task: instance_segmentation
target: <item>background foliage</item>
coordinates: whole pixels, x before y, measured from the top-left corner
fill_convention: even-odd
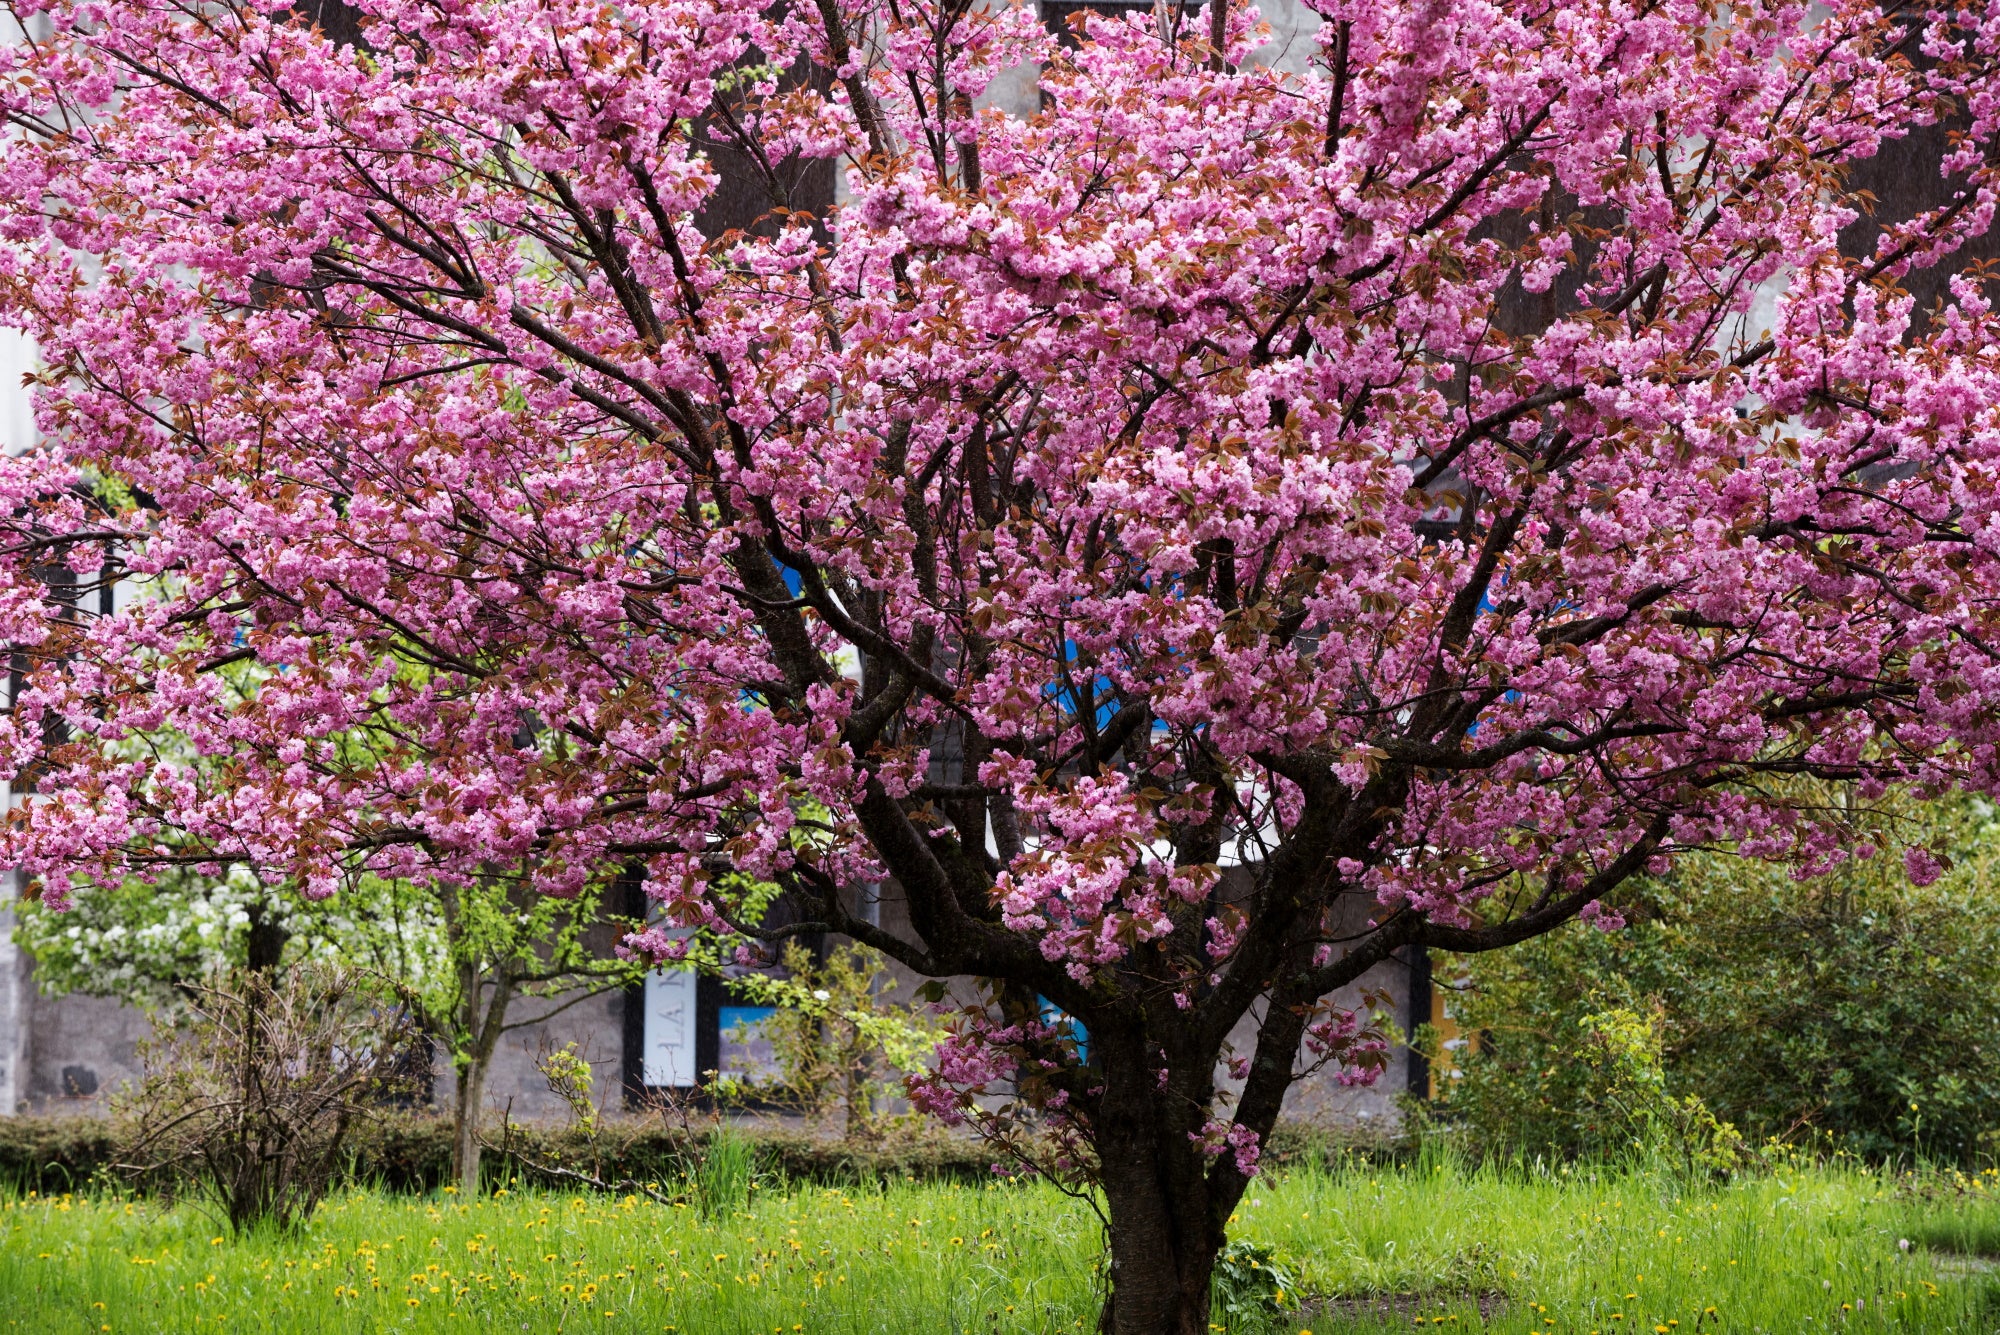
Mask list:
[[[1891,810],[1893,819],[1925,825],[1915,842],[1950,851],[1952,867],[1930,886],[1913,885],[1901,865],[1885,857],[1858,858],[1817,879],[1795,880],[1783,869],[1722,855],[1684,859],[1669,876],[1639,883],[1627,927],[1607,934],[1579,925],[1504,952],[1439,964],[1438,979],[1459,981],[1449,1005],[1460,1026],[1477,1039],[1435,1049],[1441,1097],[1430,1110],[1431,1125],[1454,1128],[1487,1151],[1574,1154],[1624,1149],[1640,1138],[1629,1063],[1590,1061],[1592,1045],[1635,1024],[1655,1030],[1658,1059],[1661,1098],[1700,1101],[1751,1139],[1827,1137],[1854,1154],[1970,1160],[1990,1155],[2000,1137],[2000,908],[1993,883],[2000,828],[1989,805],[1963,801]]]
[[[883,1107],[902,1095],[904,1075],[924,1070],[944,1032],[943,1022],[926,1006],[892,1000],[897,984],[882,953],[854,943],[834,947],[822,957],[793,940],[782,948],[779,972],[737,971],[729,981],[736,998],[774,1009],[756,1028],[770,1046],[775,1070],[769,1078],[719,1083],[720,1096],[756,1099],[800,1113],[821,1127],[836,1127],[848,1141],[879,1134],[884,1126]]]
[[[36,898],[16,904],[15,941],[34,957],[36,982],[47,995],[76,993],[117,998],[150,1007],[184,998],[184,988],[216,974],[246,967],[252,913],[261,914],[284,934],[284,965],[311,959],[340,964],[400,990],[434,992],[451,986],[446,941],[435,898],[403,882],[367,877],[327,900],[310,901],[289,885],[266,883],[240,863],[213,877],[178,868],[152,878],[80,884],[70,893],[68,909],[58,912]]]

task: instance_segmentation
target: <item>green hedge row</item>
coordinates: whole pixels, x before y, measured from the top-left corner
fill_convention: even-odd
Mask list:
[[[991,1180],[993,1155],[977,1143],[930,1135],[867,1145],[847,1144],[784,1131],[747,1127],[761,1171],[790,1181],[848,1185],[898,1178],[973,1182]],[[517,1125],[494,1139],[513,1152],[490,1151],[484,1158],[490,1181],[508,1175],[533,1179],[528,1163],[595,1168],[605,1180],[676,1181],[692,1156],[686,1135],[652,1124],[609,1123],[594,1146],[576,1132]],[[80,1189],[111,1169],[117,1149],[109,1122],[100,1117],[0,1117],[0,1184],[44,1193]],[[349,1141],[352,1177],[397,1192],[426,1192],[448,1182],[452,1132],[448,1120],[398,1113],[357,1126]]]
[[[0,1117],[0,1181],[16,1188],[50,1192],[80,1188],[114,1161],[115,1143],[107,1120],[85,1117],[16,1117]]]
[[[907,1137],[857,1145],[765,1128],[747,1128],[762,1171],[789,1182],[852,1185],[897,1179],[978,1183],[993,1179],[993,1152],[974,1141],[937,1135]],[[594,1148],[575,1132],[532,1126],[510,1127],[504,1141],[515,1152],[485,1155],[489,1177],[534,1176],[525,1163],[588,1165],[594,1156],[603,1179],[674,1182],[691,1156],[685,1135],[653,1123],[608,1123]],[[46,1193],[80,1189],[108,1171],[116,1156],[110,1123],[94,1116],[30,1117],[0,1118],[0,1185]],[[446,1120],[422,1115],[394,1114],[361,1125],[350,1139],[353,1178],[396,1192],[424,1192],[448,1181],[452,1129]],[[1384,1152],[1308,1125],[1280,1125],[1265,1150],[1265,1165],[1279,1170],[1331,1163],[1344,1155]]]

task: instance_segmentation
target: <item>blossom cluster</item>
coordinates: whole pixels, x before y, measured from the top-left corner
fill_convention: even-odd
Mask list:
[[[565,898],[637,864],[672,926],[738,932],[730,878],[783,885],[817,922],[869,940],[923,973],[995,976],[1086,1021],[1106,1076],[1050,1079],[1072,1103],[1148,1097],[1159,1046],[1176,1049],[1174,1135],[1207,1146],[1214,1053],[1243,1014],[1295,1015],[1400,944],[1484,949],[1584,914],[1609,927],[1624,880],[1714,845],[1819,870],[1850,854],[1853,824],[1796,782],[2000,788],[2000,321],[1976,273],[1921,311],[1904,282],[1988,241],[2000,192],[2000,12],[1885,13],[1873,4],[1315,0],[1311,59],[1295,69],[1249,59],[1263,36],[1245,6],[1212,25],[1099,17],[1068,51],[1022,7],[741,0],[360,0],[357,43],[251,0],[27,0],[37,40],[0,50],[0,320],[38,339],[40,449],[0,461],[0,629],[23,668],[0,734],[0,777],[36,788],[0,841],[49,897],[160,866],[241,866],[320,898],[367,877],[463,886],[504,865]],[[1881,220],[1863,253],[1843,172],[1915,132],[1943,142],[1945,204]],[[852,914],[857,888],[892,880],[909,900],[908,936]],[[994,78],[1037,65],[1038,114],[980,109]],[[770,205],[718,228],[724,162]],[[970,1041],[940,1058],[946,1084],[997,1079]],[[808,210],[797,181],[838,168],[846,202]],[[672,958],[664,928],[627,949]]]

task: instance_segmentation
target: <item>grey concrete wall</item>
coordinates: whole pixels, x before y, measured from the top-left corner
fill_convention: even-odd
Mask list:
[[[48,997],[34,988],[27,961],[9,945],[0,945],[0,1099],[0,1114],[85,1114],[106,1112],[108,1094],[141,1075],[137,1048],[151,1030],[146,1012],[114,1000],[80,996]],[[550,1093],[535,1064],[543,1052],[573,1041],[593,1066],[596,1091],[607,1114],[622,1114],[625,1002],[622,992],[571,999],[558,998],[521,1003],[515,1014],[528,1023],[503,1035],[487,1085],[486,1114],[491,1121],[550,1122],[567,1118],[565,1106]],[[1398,1123],[1397,1097],[1407,1088],[1408,1059],[1400,1049],[1376,1086],[1347,1089],[1325,1074],[1307,1076],[1288,1094],[1285,1107],[1290,1116],[1358,1134],[1390,1134]],[[1394,964],[1382,966],[1335,998],[1343,1005],[1357,1005],[1362,988],[1390,993],[1406,1011],[1407,969]],[[442,1108],[452,1103],[455,1075],[441,1052],[434,1068],[433,1103]],[[1230,1038],[1234,1051],[1247,1057],[1254,1048],[1257,1013],[1240,1022]],[[899,997],[908,998],[921,980],[894,965]],[[970,1001],[970,985],[954,989]]]
[[[104,1113],[109,1095],[142,1074],[138,1048],[152,1031],[147,1012],[116,1000],[78,995],[50,997],[34,988],[30,962],[9,943],[0,947],[0,1114],[54,1115]],[[488,1085],[488,1110],[496,1120],[505,1113],[518,1121],[546,1122],[566,1117],[564,1105],[550,1093],[535,1064],[543,1051],[575,1040],[581,1053],[592,1061],[597,1091],[607,1095],[609,1110],[618,1111],[622,1074],[623,994],[584,997],[564,1007],[565,998],[522,1002],[515,1014],[529,1023],[502,1036]],[[448,1107],[455,1090],[452,1066],[441,1051],[434,1067],[433,1102]],[[536,1018],[555,1010],[545,1022]]]
[[[31,1016],[27,1039],[26,1081],[20,1097],[26,1111],[38,1113],[103,1111],[108,1096],[141,1074],[138,1046],[152,1030],[145,1012],[117,1000],[83,996],[49,998],[36,992],[30,1000]]]
[[[143,1011],[115,1000],[79,996],[58,998],[42,995],[35,985],[31,959],[12,942],[17,875],[0,873],[0,1114],[102,1111],[108,1095],[139,1074],[138,1044],[151,1030]]]
[[[536,1064],[544,1053],[574,1042],[580,1055],[592,1062],[593,1091],[606,1114],[614,1116],[622,1113],[624,993],[616,992],[517,1001],[511,1015],[524,1026],[504,1032],[495,1053],[487,1084],[486,1113],[494,1123],[505,1117],[517,1122],[562,1122],[570,1115],[564,1103],[551,1093]],[[441,1053],[435,1070],[434,1103],[443,1109],[455,1100],[455,1071]]]
[[[0,1116],[14,1113],[24,1095],[29,1008],[32,986],[29,961],[13,942],[15,875],[0,872]]]

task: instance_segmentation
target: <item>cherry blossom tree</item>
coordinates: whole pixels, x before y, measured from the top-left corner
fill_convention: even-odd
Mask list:
[[[526,865],[540,894],[570,896],[636,862],[671,921],[746,936],[843,932],[926,974],[994,980],[919,1095],[952,1118],[1004,1092],[1036,1102],[1086,1153],[1112,1227],[1109,1331],[1205,1333],[1212,1260],[1296,1071],[1326,1060],[1365,1080],[1380,1048],[1328,997],[1403,946],[1491,950],[1583,917],[1611,926],[1626,878],[1707,846],[1822,871],[1875,838],[1800,778],[1841,783],[1861,808],[1889,787],[2000,789],[2000,327],[1977,269],[1917,311],[1906,279],[1959,261],[1993,229],[2000,19],[1984,9],[1700,0],[1323,0],[1309,69],[1260,65],[1258,16],[1240,4],[1095,20],[1063,51],[1023,8],[958,0],[364,0],[335,37],[295,11],[232,0],[16,0],[27,41],[1,55],[0,317],[39,339],[42,449],[0,465],[10,515],[0,612],[21,680],[0,736],[5,773],[37,795],[11,812],[4,849],[59,905],[72,886],[177,866],[248,865],[323,897],[363,874],[448,886]],[[1841,246],[1871,206],[1846,171],[1918,127],[1946,137],[1944,203]],[[758,225],[715,237],[701,225],[726,155],[769,197]],[[732,885],[781,884],[806,908],[781,929],[745,921]],[[1040,61],[1038,115],[980,108],[992,79]],[[862,920],[855,888],[890,878],[910,903],[908,934]],[[1246,1013],[1261,1017],[1237,1098],[1217,1093],[1226,1036]],[[839,209],[800,210],[800,181],[837,160],[848,185]],[[1089,1058],[1042,1018],[1042,998],[1088,1026]],[[630,948],[670,958],[670,934],[645,932]]]

